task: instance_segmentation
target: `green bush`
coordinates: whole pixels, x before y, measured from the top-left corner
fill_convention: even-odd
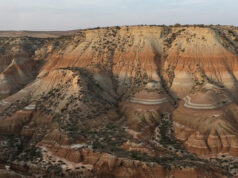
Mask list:
[[[177,27],[181,27],[181,24],[179,23],[177,23],[173,26]]]

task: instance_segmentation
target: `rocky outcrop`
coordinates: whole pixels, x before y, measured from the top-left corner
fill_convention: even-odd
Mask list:
[[[156,81],[158,82],[150,82],[146,84],[142,90],[137,92],[126,101],[120,103],[121,112],[124,113],[127,118],[127,126],[128,126],[133,129],[138,130],[144,129],[148,126],[153,128],[157,126],[160,121],[161,115],[167,112],[171,112],[174,108],[174,104],[172,100],[169,95],[165,91],[161,85],[160,81]]]
[[[174,124],[175,136],[184,143],[187,149],[192,152],[197,153],[197,155],[202,156],[216,155],[220,153],[228,153],[235,156],[237,155],[237,147],[238,139],[237,134],[236,105],[229,97],[224,94],[226,92],[220,92],[223,90],[216,87],[210,87],[213,85],[208,85],[209,87],[202,88],[202,91],[191,94],[185,97],[183,101],[180,102],[178,107],[173,113],[173,120]]]
[[[196,169],[198,168],[190,168],[181,170],[177,168],[172,168],[172,170],[168,170],[164,168],[156,163],[146,163],[139,161],[122,158],[118,158],[114,156],[108,154],[96,152],[87,149],[77,150],[72,150],[69,148],[63,148],[51,145],[47,145],[42,143],[41,147],[45,149],[47,154],[56,156],[60,159],[64,160],[68,160],[71,164],[70,169],[74,169],[80,165],[87,168],[84,171],[84,176],[91,175],[91,176],[96,175],[100,177],[110,176],[115,177],[168,177],[172,176],[177,177],[198,177],[200,176],[223,177],[221,173],[218,172],[216,173],[209,172],[202,168]],[[87,171],[93,170],[91,174],[87,173]]]

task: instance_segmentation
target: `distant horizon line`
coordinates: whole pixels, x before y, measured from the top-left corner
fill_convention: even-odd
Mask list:
[[[238,26],[234,25],[222,24],[184,24],[176,23],[174,24],[169,25],[163,24],[147,24],[129,25],[118,25],[100,26],[90,27],[80,28],[61,30],[25,30],[12,30],[14,29],[8,30],[0,30],[0,32],[57,32],[74,31],[87,30],[100,29],[105,28],[122,27],[128,27],[145,26],[149,26],[166,27],[203,27],[220,26],[229,26],[233,27],[238,28]]]

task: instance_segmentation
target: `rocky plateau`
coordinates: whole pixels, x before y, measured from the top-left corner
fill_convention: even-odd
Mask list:
[[[205,26],[201,25],[187,26],[134,26],[110,27],[60,32],[0,32],[0,178],[52,178],[104,177],[127,178],[193,178],[213,178],[238,177],[238,28],[233,26]]]

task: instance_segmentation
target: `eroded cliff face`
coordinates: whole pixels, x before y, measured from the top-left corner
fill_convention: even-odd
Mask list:
[[[236,176],[238,172],[236,157],[238,156],[238,116],[237,107],[238,97],[237,93],[238,61],[238,31],[236,27],[221,26],[199,27],[188,27],[126,26],[56,33],[51,32],[43,33],[0,33],[0,81],[0,162],[8,168],[0,171],[0,175],[35,177],[37,176],[66,177],[189,177],[223,177]]]

